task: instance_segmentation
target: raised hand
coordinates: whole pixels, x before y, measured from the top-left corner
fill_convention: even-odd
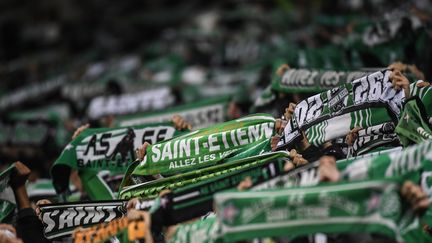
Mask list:
[[[303,165],[308,163],[308,161],[302,157],[303,156],[294,149],[291,149],[290,151],[290,155],[291,161],[287,162],[284,166],[284,171],[289,171],[293,169],[298,166]]]
[[[82,132],[86,129],[89,128],[90,124],[87,123],[87,124],[82,125],[76,129],[72,137],[72,141],[73,140]]]
[[[129,200],[126,207],[127,210],[133,209],[137,208],[136,207],[140,202],[138,198],[133,198]]]
[[[419,185],[415,184],[411,181],[405,181],[402,187],[401,188],[401,194],[411,205],[414,210],[420,213],[425,211],[428,209],[429,205],[429,200],[428,196],[422,189]]]
[[[16,162],[15,163],[15,169],[10,179],[10,184],[12,188],[16,188],[22,186],[24,186],[31,172],[31,171],[26,165],[19,161],[18,161]]]
[[[174,115],[172,119],[173,124],[174,122],[174,127],[178,130],[185,130],[187,129],[192,130],[192,125],[188,122],[182,117],[179,115]]]
[[[138,150],[137,148],[136,155],[137,159],[142,160],[144,159],[146,153],[146,149],[150,144],[147,142],[145,142]]]
[[[340,180],[340,173],[336,166],[336,161],[334,157],[332,156],[322,156],[319,161],[319,169],[318,167],[319,172],[320,182],[336,182]]]
[[[281,64],[283,65],[279,66],[276,72],[277,75],[281,77],[282,77],[285,72],[289,69],[290,69],[289,65],[285,64]]]
[[[296,104],[294,103],[289,103],[289,105],[285,110],[284,114],[285,120],[289,121],[292,117],[292,116],[294,113],[295,107],[296,109]]]
[[[396,71],[392,71],[389,78],[391,79],[393,87],[395,90],[399,90],[403,89],[405,94],[405,98],[409,98],[410,94],[409,84],[410,84],[408,80],[399,70],[394,70]]]
[[[247,176],[249,177],[244,178],[238,185],[237,188],[239,191],[243,191],[249,189],[251,186],[252,188],[253,183],[251,179],[251,177]]]
[[[346,136],[346,143],[350,146],[352,146],[357,138],[358,138],[359,134],[357,133],[363,128],[359,127],[356,127],[352,129]]]

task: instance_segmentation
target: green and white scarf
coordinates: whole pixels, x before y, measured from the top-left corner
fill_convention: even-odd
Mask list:
[[[16,207],[17,206],[13,203],[7,200],[0,199],[0,222],[3,223],[12,223],[12,218],[14,214]]]
[[[432,105],[432,96],[431,87],[418,88],[417,84],[419,81],[410,85],[410,91],[412,98],[406,101],[403,108],[403,112],[400,117],[396,131],[398,135],[396,135],[393,123],[390,122],[370,127],[359,131],[359,136],[352,147],[354,156],[366,153],[378,147],[387,146],[396,146],[400,141],[405,147],[413,143],[419,143],[424,140],[432,138],[432,134],[430,130],[430,125],[429,121],[432,114],[432,109],[428,110],[423,103],[430,105]]]
[[[42,146],[44,145],[52,147],[52,140],[54,140],[56,145],[60,148],[66,145],[69,141],[70,135],[64,126],[64,122],[71,117],[71,111],[68,103],[57,103],[37,108],[21,110],[8,113],[6,119],[7,123],[0,124],[0,144],[7,140],[11,146]]]
[[[215,98],[178,106],[161,111],[125,116],[116,117],[116,125],[121,126],[125,126],[140,125],[157,122],[163,122],[170,121],[174,115],[180,115],[191,124],[194,129],[199,129],[214,125],[226,121],[228,102],[229,101],[228,97],[224,97],[220,98]]]
[[[416,82],[411,84],[410,85],[410,96],[417,96],[421,100],[424,105],[426,113],[426,115],[428,119],[428,123],[432,125],[432,118],[431,120],[432,114],[432,86],[423,87],[421,88],[417,87],[418,82],[419,83],[423,81],[420,80]]]
[[[250,190],[259,191],[265,189],[288,188],[306,186],[313,186],[319,184],[319,175],[318,171],[319,161],[315,161],[289,171],[288,172],[253,186]],[[338,160],[337,163],[340,169],[344,169],[348,163],[350,163],[353,161],[368,158],[377,157],[380,155],[401,151],[401,147],[394,148],[368,153],[351,158],[347,159]]]
[[[106,96],[102,96],[92,99],[89,105],[87,112],[88,117],[94,119],[99,118],[106,115],[117,115],[128,114],[145,111],[156,110],[163,109],[174,104],[175,98],[172,92],[169,88],[165,87],[157,89],[138,92],[140,93]]]
[[[270,105],[276,98],[276,96],[274,92],[272,90],[270,85],[266,88],[265,88],[254,102],[253,106],[250,109],[251,112],[256,112],[256,110],[262,107]]]
[[[180,224],[176,230],[174,236],[167,242],[172,243],[179,243],[200,242],[207,243],[218,242],[222,242],[220,234],[219,224],[217,220],[216,215],[212,214],[204,218],[191,223],[185,224]]]
[[[360,159],[352,162],[354,160],[346,160],[338,162],[338,166],[341,171],[344,178],[350,180],[377,180],[381,184],[383,177],[399,177],[400,182],[406,179],[414,181],[421,181],[411,172],[423,170],[414,164],[421,163],[427,166],[431,163],[423,160],[430,155],[425,151],[431,151],[431,144],[427,143],[398,152],[382,153],[374,153],[380,156],[364,156],[364,159]],[[338,222],[343,225],[345,224],[347,228],[340,227],[336,227],[337,231],[330,231],[327,233],[349,233],[355,231],[366,232],[387,232],[390,237],[397,234],[394,227],[387,228],[386,224],[382,225],[372,216],[373,221],[365,222],[360,220],[359,222],[364,222],[367,227],[360,226],[358,222],[348,225],[346,221]],[[313,185],[318,183],[319,175],[314,167],[318,165],[317,163],[311,163],[305,167],[296,169],[296,174],[301,174],[300,178],[293,174],[291,176],[291,181],[297,180],[300,185]],[[408,231],[411,229],[418,229],[419,224],[419,220],[409,221],[413,218],[407,217],[405,218],[399,217],[397,223],[402,226],[399,228],[408,230],[402,231],[404,238],[407,242],[418,242],[419,237],[427,237],[419,231]],[[344,192],[355,198],[353,201],[360,204],[366,202],[366,197],[362,194],[370,195],[369,199],[373,202],[377,203],[383,200],[385,193],[377,191],[376,195],[372,195],[373,190],[369,187],[360,188],[361,190],[360,194],[350,188]],[[278,233],[277,228],[263,228],[260,226],[240,236],[248,238],[253,237],[274,236]],[[262,196],[262,201],[270,203],[275,201],[266,194],[265,195],[260,191],[259,193],[255,192],[248,193],[255,198],[248,198],[247,202],[251,203],[259,201],[254,196],[258,197]],[[265,212],[278,208],[273,205],[266,208],[264,203],[247,212],[255,212],[261,209]],[[292,193],[294,197],[293,202],[302,198],[306,189],[302,187]],[[315,228],[307,227],[303,227],[302,230],[309,229],[309,231],[300,234],[313,234],[319,232],[323,232],[321,227]],[[206,227],[200,229],[195,226],[188,231],[182,233],[184,237],[194,232],[205,231]],[[423,176],[422,183],[423,189],[428,192],[432,191],[425,189],[424,185],[432,184],[427,182],[429,172]],[[390,173],[392,165],[395,168],[406,168],[410,171]],[[295,185],[278,180],[269,187],[280,186],[281,182],[287,186],[291,186]],[[328,191],[325,186],[318,185],[315,190],[320,193]],[[329,202],[344,206],[351,205],[337,200],[331,201]],[[281,210],[278,213],[270,214],[277,218],[286,215]],[[356,185],[362,185],[370,183],[372,181],[362,181]],[[254,235],[257,231],[263,233],[270,233],[270,235]],[[317,204],[315,208],[324,205],[320,200]],[[262,185],[255,188],[256,189],[270,188]],[[228,216],[236,211],[231,209],[227,212]],[[281,234],[286,236],[286,232],[291,232],[285,229]],[[303,213],[298,215],[306,215],[304,209],[299,208]],[[363,220],[367,215],[357,215]],[[334,199],[336,196],[330,195],[326,198]],[[329,222],[321,218],[317,222]],[[238,195],[242,193],[237,192],[235,193],[230,193],[230,195]],[[385,207],[378,207],[377,210],[385,210]],[[233,239],[233,234],[228,234],[229,239]],[[348,185],[341,183],[338,186],[344,187]],[[218,212],[225,214],[219,207]],[[406,161],[403,165],[394,165]],[[396,212],[401,216],[399,212],[403,210],[401,208]],[[238,213],[239,217],[247,213]],[[380,204],[388,207],[389,203]],[[294,229],[292,232],[302,232]],[[239,232],[230,233],[237,234],[241,234],[240,230]],[[267,221],[265,225],[271,225]],[[285,202],[283,207],[287,208]],[[409,163],[413,164],[411,166],[407,165]],[[246,238],[237,238],[241,240]],[[383,182],[385,185],[388,181]],[[390,184],[395,184],[391,181]],[[286,201],[286,196],[283,197]],[[323,199],[319,196],[318,199]],[[314,209],[309,212],[314,212]]]
[[[53,132],[52,127],[48,122],[38,121],[18,121],[13,124],[0,124],[0,144],[7,144],[17,146],[42,146],[48,139]]]
[[[167,216],[169,224],[174,224],[192,219],[204,215],[213,210],[213,198],[214,194],[220,192],[228,190],[236,190],[239,183],[247,177],[249,177],[253,185],[267,180],[283,173],[283,168],[286,160],[275,157],[273,154],[272,156],[251,162],[251,165],[230,173],[223,174],[214,176],[214,177],[191,184],[187,186],[174,189],[172,195],[172,210],[168,210]]]
[[[353,127],[362,127],[364,128],[380,124],[397,119],[401,111],[405,93],[401,90],[397,91],[393,89],[391,80],[389,78],[391,71],[387,70],[383,70],[374,73],[322,93],[313,96],[300,102],[297,106],[291,119],[285,128],[284,135],[278,145],[280,147],[293,147],[295,142],[299,139],[301,133],[298,131],[304,131],[309,142],[315,146],[319,146],[325,142],[336,138],[345,136]]]
[[[3,192],[9,185],[11,175],[15,168],[15,164],[13,163],[0,173],[0,192]]]
[[[185,132],[175,130],[171,123],[156,124],[117,128],[108,128],[86,129],[74,140],[66,146],[59,158],[55,162],[51,170],[54,183],[58,182],[61,177],[66,176],[58,172],[63,165],[79,171],[83,185],[92,200],[105,200],[114,198],[113,190],[102,177],[106,176],[103,171],[108,171],[111,175],[120,174],[124,174],[129,164],[135,160],[135,150],[139,148],[145,141],[154,144],[160,141],[170,139]],[[67,188],[67,185],[64,185],[55,184],[55,187]]]
[[[392,147],[399,145],[399,140],[396,134],[394,133],[395,129],[393,122],[389,122],[381,124],[362,129],[358,133],[358,137],[350,148],[350,155],[346,157],[356,156],[371,152],[375,149],[379,148],[380,149],[386,148],[387,146]]]
[[[32,100],[39,99],[53,93],[61,88],[66,82],[65,76],[60,76],[55,78],[54,78],[41,83],[34,84],[9,93],[5,95],[0,98],[0,110],[5,110],[13,106],[19,105],[23,103],[28,102]]]
[[[413,234],[412,231],[420,230],[418,219],[414,215],[403,203],[399,194],[399,186],[397,182],[392,180],[369,180],[359,182],[341,183],[289,189],[260,191],[260,193],[252,192],[228,192],[216,194],[215,201],[221,230],[224,240],[233,241],[258,237],[287,236],[291,238],[318,233],[378,233],[402,241],[406,235]],[[408,242],[417,242],[409,239],[404,239]]]
[[[169,242],[188,242],[194,238],[198,238],[203,242],[222,242],[222,233],[220,229],[220,221],[215,220],[213,216],[212,216],[187,224],[181,224],[177,230],[174,236]],[[271,178],[264,182],[253,186],[253,191],[259,190],[259,191],[278,188],[286,188],[303,185],[316,185],[318,182],[318,174],[315,168],[319,165],[316,161],[315,163],[310,163],[305,166],[300,167],[276,178]],[[232,208],[227,211],[227,216],[231,214]],[[260,195],[260,192],[255,192],[254,195]],[[311,232],[310,234],[316,233],[321,231]],[[239,192],[231,193],[238,195]],[[182,197],[181,193],[176,196]],[[203,235],[204,231],[208,234]],[[195,207],[199,207],[198,203]],[[250,177],[254,180],[253,176]],[[197,184],[203,184],[202,182]],[[255,197],[251,202],[255,200]],[[285,232],[289,232],[287,229]],[[273,234],[269,236],[274,236]]]
[[[427,140],[417,145],[409,147],[401,151],[392,152],[375,157],[371,157],[350,162],[348,160],[338,164],[338,168],[342,171],[342,175],[345,180],[352,180],[377,179],[391,177],[397,177],[406,180],[410,180],[419,184],[424,192],[432,199],[432,161],[431,157],[432,145],[432,140]],[[421,220],[428,224],[429,226],[432,225],[432,210],[430,207],[422,217]]]
[[[288,93],[309,92],[313,92],[315,93],[320,92],[337,87],[346,83],[349,83],[356,79],[360,78],[369,74],[373,72],[361,71],[342,71],[324,70],[302,69],[292,69],[290,68],[284,73],[282,77],[278,77],[272,81],[272,89],[279,92]]]
[[[174,174],[180,172],[184,172],[214,165],[222,161],[223,159],[236,153],[247,147],[253,146],[261,142],[266,141],[274,135],[275,119],[269,115],[261,114],[255,114],[223,123],[218,125],[198,130],[182,136],[177,137],[168,141],[151,145],[147,148],[146,155],[143,160],[134,170],[132,175]]]
[[[0,199],[0,222],[10,223],[11,222],[11,218],[14,212],[16,207],[14,203],[10,202],[9,201]],[[15,168],[15,164],[13,163],[0,173],[0,192],[3,192],[9,185],[10,180],[12,173],[13,172]]]
[[[288,156],[288,153],[282,151],[269,153],[253,147],[245,151],[254,151],[256,155],[252,156],[248,152],[246,157],[235,156],[226,159],[225,163],[195,170],[152,181],[146,182],[131,186],[123,187],[119,195],[120,198],[125,199],[136,197],[145,198],[156,198],[162,190],[167,189],[172,190],[182,188],[189,185],[196,185],[202,182],[222,177],[229,174],[241,173],[254,167],[262,165],[278,158],[284,158]],[[263,144],[268,143],[266,140]]]
[[[254,111],[258,108],[268,105],[277,98],[274,91],[285,93],[293,93],[306,92],[317,93],[325,91],[329,89],[337,87],[346,83],[349,83],[356,79],[371,73],[370,71],[344,71],[303,69],[289,69],[284,73],[282,77],[276,76],[272,82],[261,94],[255,101],[251,110]]]
[[[414,182],[421,182],[422,189],[432,197],[432,179],[429,183],[429,178],[432,174],[432,161],[431,157],[432,145],[432,140],[427,140],[420,144],[409,147],[402,150],[399,148],[394,148],[362,155],[354,158],[338,160],[336,164],[341,174],[343,180],[351,181],[358,180],[381,179],[391,177],[397,177],[401,179],[408,179]],[[283,175],[256,186],[256,190],[268,188],[306,186],[315,185],[319,183],[318,162],[313,162],[287,173],[287,175]]]

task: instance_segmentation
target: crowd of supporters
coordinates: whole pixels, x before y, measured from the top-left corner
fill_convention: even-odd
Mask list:
[[[379,0],[357,1],[226,1],[124,1],[113,3],[92,0],[80,3],[73,1],[46,1],[42,3],[7,1],[0,3],[3,15],[0,21],[0,140],[0,242],[216,242],[233,241],[270,242],[432,242],[432,176],[432,85],[432,4],[427,1],[393,1]]]

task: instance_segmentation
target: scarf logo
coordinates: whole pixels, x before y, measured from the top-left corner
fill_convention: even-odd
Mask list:
[[[332,89],[330,92],[329,107],[332,113],[333,114],[337,114],[341,112],[346,105],[347,101],[346,97],[347,98],[349,94],[349,92],[345,87],[341,88],[342,87],[339,87]]]
[[[382,196],[381,198],[380,211],[381,215],[385,217],[396,217],[401,211],[401,205],[399,199],[399,195],[393,191],[385,191]]]
[[[390,123],[385,123],[382,128],[382,131],[384,134],[393,133],[395,129],[395,125],[393,123],[389,122]]]
[[[135,159],[134,149],[138,148],[145,142],[149,142],[153,144],[159,141],[172,138],[175,132],[175,128],[168,126],[159,126],[157,127],[145,128],[141,129],[125,128],[109,132],[96,134],[86,138],[79,144],[76,146],[77,160],[77,167],[84,167],[94,168],[107,167],[117,167],[122,168],[128,165],[128,161]]]
[[[110,160],[112,160],[118,155],[116,154],[120,154],[121,158],[121,161],[126,162],[127,157],[128,153],[129,152],[133,149],[134,145],[134,139],[136,136],[133,130],[134,129],[128,128],[127,132],[126,134],[116,146],[114,150],[111,155],[107,156]],[[133,151],[130,156],[133,157]]]

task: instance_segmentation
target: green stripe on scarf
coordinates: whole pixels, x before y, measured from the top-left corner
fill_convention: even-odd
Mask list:
[[[298,236],[320,233],[377,233],[391,237],[400,241],[411,230],[420,230],[418,221],[410,210],[406,210],[400,197],[398,184],[391,180],[371,180],[371,181],[331,184],[291,189],[261,191],[260,193],[252,192],[229,192],[216,194],[215,199],[221,230],[224,240],[231,241],[250,239],[256,237],[287,236],[291,238]]]
[[[270,138],[274,135],[275,119],[269,115],[263,114],[255,114],[192,132],[167,141],[154,144],[148,147],[144,159],[135,169],[131,175],[135,175],[174,174],[180,172],[184,172],[214,165],[223,161],[226,157],[231,156],[245,148],[252,146]]]
[[[4,200],[0,199],[0,222],[3,223],[12,223],[12,218],[13,218],[16,207],[17,206],[13,203],[6,200]]]
[[[121,190],[119,197],[124,199],[136,197],[145,198],[152,198],[157,197],[160,192],[165,189],[169,189],[172,190],[185,187],[186,186],[209,180],[221,176],[250,168],[270,161],[279,158],[287,158],[288,153],[280,151],[278,152],[266,153],[259,155],[242,158],[230,159],[226,162],[222,164],[195,170],[165,178],[160,179],[132,186],[126,187]]]
[[[168,242],[171,243],[181,243],[198,242],[209,243],[218,242],[222,242],[220,235],[219,224],[215,215],[209,215],[207,217],[188,224],[180,224],[176,231],[174,235]]]
[[[422,102],[418,97],[414,96],[415,97],[409,99],[405,104],[403,112],[398,124],[396,128],[396,131],[402,144],[405,146],[415,143],[420,143],[425,140],[432,139],[432,132],[431,127],[428,123],[428,120],[425,107]]]
[[[300,135],[299,130],[305,131],[308,142],[316,146],[322,145],[324,142],[347,135],[351,129],[357,126],[366,127],[372,126],[397,119],[399,117],[404,99],[404,91],[394,91],[389,76],[391,72],[388,70],[382,70],[355,80],[351,83],[344,84],[338,87],[310,97],[302,101],[297,105],[290,123],[285,128],[284,135],[278,146],[284,146],[293,147],[295,143]]]
[[[59,182],[65,175],[61,173],[63,167],[67,167],[78,170],[83,185],[92,200],[99,200],[114,199],[114,194],[113,189],[102,179],[99,173],[102,171],[108,171],[110,175],[125,174],[129,164],[135,160],[135,150],[139,148],[145,142],[155,143],[162,140],[170,139],[174,137],[186,133],[181,131],[177,131],[171,123],[159,123],[128,127],[114,128],[106,128],[86,129],[74,140],[68,144],[54,164],[51,169],[54,185],[57,188],[67,188],[67,185],[63,185]]]
[[[187,121],[192,124],[194,129],[199,129],[220,123],[225,121],[227,116],[227,110],[229,98],[227,97],[223,97],[219,98],[215,98],[178,106],[161,111],[144,113],[133,115],[116,117],[116,126],[124,126],[141,125],[150,123],[170,121],[173,115],[180,115]]]
[[[5,170],[0,173],[0,192],[3,192],[9,185],[10,177],[15,167],[15,164],[11,164],[10,166],[5,169]]]

